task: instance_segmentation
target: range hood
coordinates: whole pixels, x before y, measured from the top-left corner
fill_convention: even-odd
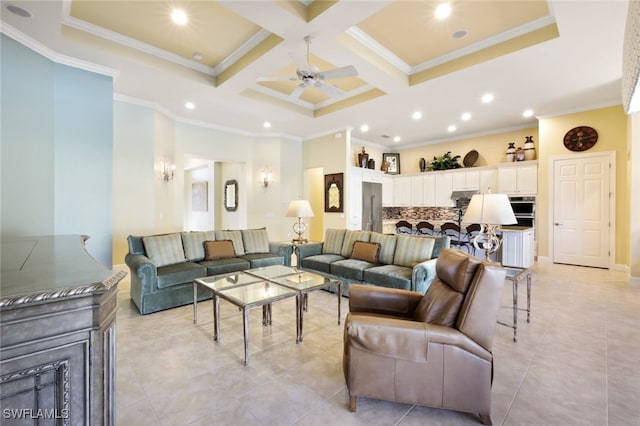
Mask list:
[[[450,198],[456,201],[460,199],[471,199],[473,195],[477,194],[480,192],[477,190],[466,190],[462,191],[453,191]]]

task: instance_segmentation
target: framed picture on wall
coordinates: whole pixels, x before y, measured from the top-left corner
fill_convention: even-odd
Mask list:
[[[383,163],[387,165],[386,173],[391,174],[400,174],[400,153],[383,153]]]
[[[344,212],[343,199],[343,181],[344,173],[337,173],[335,174],[328,174],[324,176],[325,208],[325,212]]]
[[[208,185],[207,180],[203,182],[196,182],[192,183],[192,211],[208,211],[208,195],[207,197],[208,189]]]

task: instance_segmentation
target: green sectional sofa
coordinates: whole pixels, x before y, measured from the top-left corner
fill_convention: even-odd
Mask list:
[[[131,281],[130,296],[142,315],[191,303],[193,299],[192,283],[194,279],[207,276],[224,274],[254,268],[278,264],[291,266],[292,245],[288,243],[275,243],[269,241],[266,228],[239,230],[221,230],[201,232],[180,232],[158,235],[128,237],[129,252],[125,257],[125,262],[131,270]],[[199,301],[212,297],[206,292],[200,292]]]
[[[303,269],[323,274],[343,281],[343,295],[348,295],[349,283],[356,283],[403,289],[424,293],[435,276],[435,262],[441,250],[450,246],[449,236],[438,237],[424,236],[391,235],[368,231],[359,231],[340,229],[327,229],[324,242],[304,244],[298,247],[298,264]]]

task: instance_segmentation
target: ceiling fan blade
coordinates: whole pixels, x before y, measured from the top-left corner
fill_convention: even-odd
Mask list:
[[[296,77],[260,77],[255,80],[258,82],[268,82],[287,81],[295,81],[300,80]]]
[[[339,98],[343,96],[344,96],[345,92],[338,88],[334,86],[327,83],[321,81],[317,81],[315,84],[316,88],[317,87],[323,92],[329,96],[333,98]]]
[[[301,83],[301,84],[297,86],[295,90],[287,97],[290,99],[298,99],[304,89],[306,87],[304,83]]]
[[[316,77],[319,79],[325,80],[348,77],[353,77],[358,75],[357,71],[355,67],[351,65],[347,66],[333,69],[318,73]]]

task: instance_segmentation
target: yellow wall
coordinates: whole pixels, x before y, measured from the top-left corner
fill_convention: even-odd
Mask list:
[[[537,149],[538,131],[537,127],[491,135],[434,144],[417,147],[400,151],[401,169],[401,174],[406,174],[419,173],[419,159],[424,157],[428,165],[434,156],[440,156],[451,150],[451,156],[460,155],[459,162],[462,166],[465,155],[472,150],[476,150],[479,154],[478,161],[473,165],[477,167],[481,166],[494,165],[505,160],[505,153],[509,142],[515,142],[515,147],[523,147],[526,136],[532,136]]]
[[[550,219],[548,215],[550,202],[549,189],[550,159],[554,156],[575,154],[564,147],[563,138],[567,131],[575,127],[583,125],[592,127],[597,130],[599,136],[597,144],[587,152],[591,153],[595,152],[616,151],[616,180],[615,189],[616,199],[615,264],[629,265],[629,216],[627,154],[628,120],[621,105],[599,109],[552,117],[539,119],[539,131],[540,139],[538,153],[538,189],[537,206],[539,214],[537,222],[538,256],[550,256],[549,225]]]

